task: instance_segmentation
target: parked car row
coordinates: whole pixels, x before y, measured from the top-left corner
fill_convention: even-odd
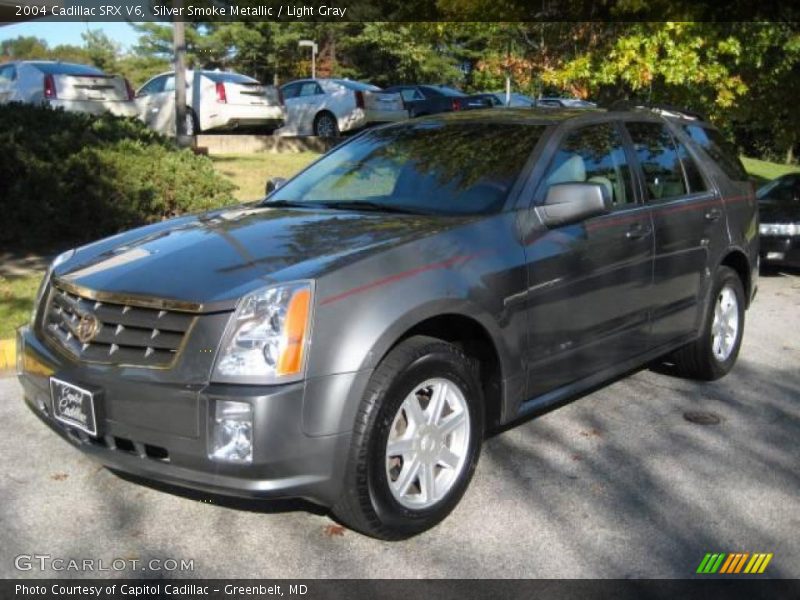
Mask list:
[[[366,83],[344,79],[326,78],[303,79],[287,83],[278,89],[242,74],[212,70],[188,70],[186,76],[186,133],[192,135],[206,131],[226,131],[244,128],[272,129],[279,135],[312,135],[331,137],[374,124],[391,122],[438,113],[497,107],[593,107],[592,103],[570,98],[543,98],[536,100],[515,92],[507,98],[505,92],[466,94],[449,86],[434,84],[397,85],[385,89]],[[175,72],[167,72],[156,75],[135,91],[124,77],[107,74],[92,66],[52,61],[18,61],[0,65],[0,104],[10,102],[43,103],[52,107],[97,114],[107,111],[120,116],[137,116],[155,130],[167,134],[175,133]]]

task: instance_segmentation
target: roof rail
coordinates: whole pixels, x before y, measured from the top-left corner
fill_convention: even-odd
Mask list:
[[[673,105],[642,102],[633,100],[619,100],[611,103],[608,107],[608,110],[614,110],[618,111],[625,110],[649,110],[665,116],[680,117],[695,120],[705,121],[706,119],[702,113],[687,108],[677,107]]]

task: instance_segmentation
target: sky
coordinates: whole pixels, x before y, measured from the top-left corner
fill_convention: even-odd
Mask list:
[[[0,41],[21,36],[33,36],[45,39],[50,47],[61,44],[84,45],[80,34],[86,31],[88,27],[94,30],[98,29],[104,31],[110,39],[114,40],[122,47],[123,51],[130,49],[138,40],[138,36],[135,30],[128,23],[122,22],[66,23],[51,23],[39,21],[7,25],[0,28]]]

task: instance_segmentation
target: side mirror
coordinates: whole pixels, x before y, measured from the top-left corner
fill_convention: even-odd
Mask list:
[[[545,224],[549,227],[558,226],[577,222],[595,216],[608,213],[611,208],[611,199],[606,186],[600,183],[564,183],[551,185],[548,189],[544,204],[540,208],[540,214]]]
[[[268,196],[281,187],[287,182],[287,178],[278,177],[274,177],[267,180],[265,190],[267,196]]]

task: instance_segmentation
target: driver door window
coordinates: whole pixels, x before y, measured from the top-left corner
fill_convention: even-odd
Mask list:
[[[549,186],[562,183],[600,183],[606,190],[614,207],[621,207],[635,202],[631,172],[627,161],[621,136],[615,126],[609,122],[597,125],[587,126],[572,132],[566,136],[555,155],[545,178],[545,193]]]

